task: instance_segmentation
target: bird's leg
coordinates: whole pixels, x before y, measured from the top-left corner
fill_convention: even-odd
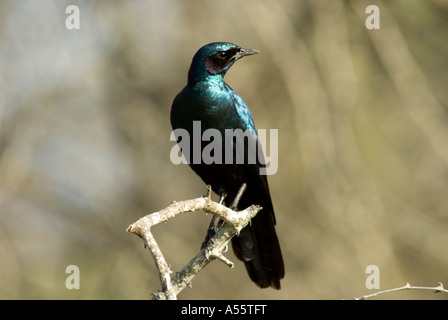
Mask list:
[[[232,210],[236,210],[239,202],[243,195],[247,187],[247,183],[243,183],[240,188],[237,194],[230,207],[228,207]],[[223,224],[225,222],[221,219],[219,219],[216,226],[215,231],[219,230],[219,229]],[[220,199],[220,204],[222,204],[221,200]],[[215,222],[212,219],[213,223]],[[216,217],[215,215],[214,218]],[[225,196],[224,197],[225,199]]]
[[[240,188],[229,209],[236,210],[239,203],[247,187],[247,184],[245,183],[243,183]],[[226,250],[225,248],[224,252],[227,252],[228,248],[226,245]]]
[[[247,187],[247,183],[243,183],[240,188],[230,207],[231,210],[236,210],[239,202],[241,199]],[[224,224],[224,220],[220,219],[219,219],[218,223],[217,221],[216,230],[217,230]],[[226,245],[225,250],[224,248],[223,253],[226,253],[228,250],[228,245]]]
[[[205,248],[205,247],[210,239],[213,237],[217,230],[217,228],[221,226],[222,225],[221,218],[218,222],[218,224],[219,225],[215,226],[216,221],[216,217],[214,214],[207,230],[206,236],[201,246],[201,249]],[[219,204],[223,205],[224,202],[227,195],[227,193],[223,192],[222,192],[220,196]]]
[[[222,192],[220,196],[219,204],[223,205],[226,197],[227,197],[227,193],[226,192]]]
[[[216,216],[213,216],[208,228],[205,239],[204,240],[201,246],[201,249],[205,248],[208,242],[214,235],[219,228],[223,225],[224,221],[220,218],[216,224]],[[243,183],[240,188],[229,209],[236,210],[239,203],[247,187],[247,183]],[[228,193],[222,192],[220,196],[219,204],[224,204],[225,199]],[[227,251],[227,247],[224,251],[225,252]]]

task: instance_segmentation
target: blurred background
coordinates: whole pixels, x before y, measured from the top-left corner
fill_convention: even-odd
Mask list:
[[[181,293],[179,299],[350,299],[374,292],[366,288],[367,265],[379,266],[381,290],[399,287],[407,283],[420,286],[448,285],[448,2],[443,0],[348,1],[320,0],[242,1],[173,1],[155,0],[121,1],[1,0],[0,9],[0,299],[148,299],[160,286],[153,260],[139,238],[124,231],[128,225],[143,216],[168,206],[172,202],[205,195],[206,187],[187,165],[172,165],[169,155],[171,149],[169,113],[174,96],[184,87],[191,58],[202,45],[216,41],[230,41],[262,52],[239,62],[226,74],[226,80],[249,105],[258,128],[279,130],[279,172],[268,177],[286,269],[281,291],[258,289],[249,279],[243,265],[230,252],[226,255],[236,263],[234,270],[214,261],[193,280],[192,287]],[[171,269],[178,271],[199,249],[211,216],[187,213],[153,229]],[[381,296],[385,299],[446,299],[448,295],[422,291],[407,291]],[[380,30],[367,30],[365,8],[372,3],[380,7]],[[66,7],[72,3],[80,7],[80,30],[66,29]],[[66,290],[66,266],[77,265],[80,270],[80,290]]]

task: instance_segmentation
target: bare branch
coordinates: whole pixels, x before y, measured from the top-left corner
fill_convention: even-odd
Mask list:
[[[154,294],[154,299],[177,299],[177,295],[187,286],[190,284],[195,275],[203,269],[211,260],[217,259],[223,262],[230,267],[233,267],[233,263],[222,254],[231,238],[239,234],[240,230],[245,227],[256,214],[261,210],[261,206],[253,205],[244,210],[236,211],[230,209],[216,202],[212,201],[210,197],[211,189],[209,188],[206,196],[194,199],[177,202],[173,202],[170,206],[141,218],[129,226],[126,231],[136,234],[143,240],[145,245],[150,251],[158,270],[161,283],[161,287],[158,292]],[[152,226],[165,222],[179,214],[186,212],[192,212],[201,210],[219,217],[226,222],[224,224],[201,251],[192,259],[171,279],[170,275],[171,271],[159,247],[150,230]]]
[[[434,291],[434,293],[445,292],[443,293],[448,293],[448,290],[444,288],[443,284],[439,282],[439,286],[437,287],[431,287],[413,286],[408,283],[405,286],[401,287],[377,292],[369,295],[365,295],[354,299],[357,300],[365,300],[371,298],[376,297],[383,294],[399,291],[410,290],[427,290]]]

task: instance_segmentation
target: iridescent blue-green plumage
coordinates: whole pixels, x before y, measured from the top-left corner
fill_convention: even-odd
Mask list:
[[[173,129],[183,128],[193,135],[193,121],[201,121],[201,131],[212,128],[219,130],[224,138],[226,129],[241,129],[250,133],[245,148],[253,142],[260,148],[254,122],[248,107],[237,93],[225,83],[223,77],[234,62],[244,56],[254,54],[259,51],[248,49],[244,49],[234,44],[225,42],[217,42],[203,46],[194,56],[188,75],[188,84],[176,97],[173,103],[171,113],[171,122]],[[266,176],[260,174],[259,170],[263,165],[264,159],[257,158],[256,163],[248,163],[247,158],[244,164],[216,164],[194,163],[190,160],[190,166],[203,180],[207,184],[212,185],[212,190],[220,195],[227,194],[226,201],[230,204],[243,183],[247,183],[247,188],[239,202],[238,209],[243,209],[255,203],[264,207],[251,222],[251,224],[243,229],[238,237],[232,238],[232,243],[235,254],[240,260],[244,261],[250,277],[257,285],[263,288],[270,287],[280,290],[280,281],[284,276],[284,267],[280,248],[275,230],[275,217]],[[209,142],[203,142],[201,149]]]

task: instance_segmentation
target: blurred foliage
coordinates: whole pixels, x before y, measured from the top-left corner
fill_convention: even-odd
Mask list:
[[[192,289],[181,293],[183,299],[348,299],[371,292],[365,287],[367,265],[379,266],[381,290],[406,284],[434,286],[441,282],[448,286],[448,90],[448,6],[445,0],[347,1],[322,0],[240,1],[109,1],[3,0],[0,4],[0,299],[147,299],[160,285],[151,257],[137,237],[124,232],[127,226],[145,214],[164,208],[173,201],[193,198],[205,193],[205,185],[186,165],[173,166],[168,155],[171,149],[169,115],[172,99],[184,87],[191,58],[199,47],[212,41],[228,41],[260,50],[260,54],[237,63],[225,78],[250,107],[258,128],[279,128],[279,171],[269,179],[277,220],[277,228],[286,265],[286,275],[280,291],[258,289],[249,279],[241,262],[231,269],[216,261],[195,278]],[[210,217],[200,213],[183,215],[153,230],[169,262],[176,271],[198,251]],[[81,290],[65,289],[65,267],[72,264],[80,266]],[[365,26],[367,4],[377,4],[381,11],[381,30],[368,30]],[[81,30],[67,30],[65,9],[70,3],[80,6]],[[447,296],[420,291],[398,293],[382,297],[398,299],[439,299]]]

